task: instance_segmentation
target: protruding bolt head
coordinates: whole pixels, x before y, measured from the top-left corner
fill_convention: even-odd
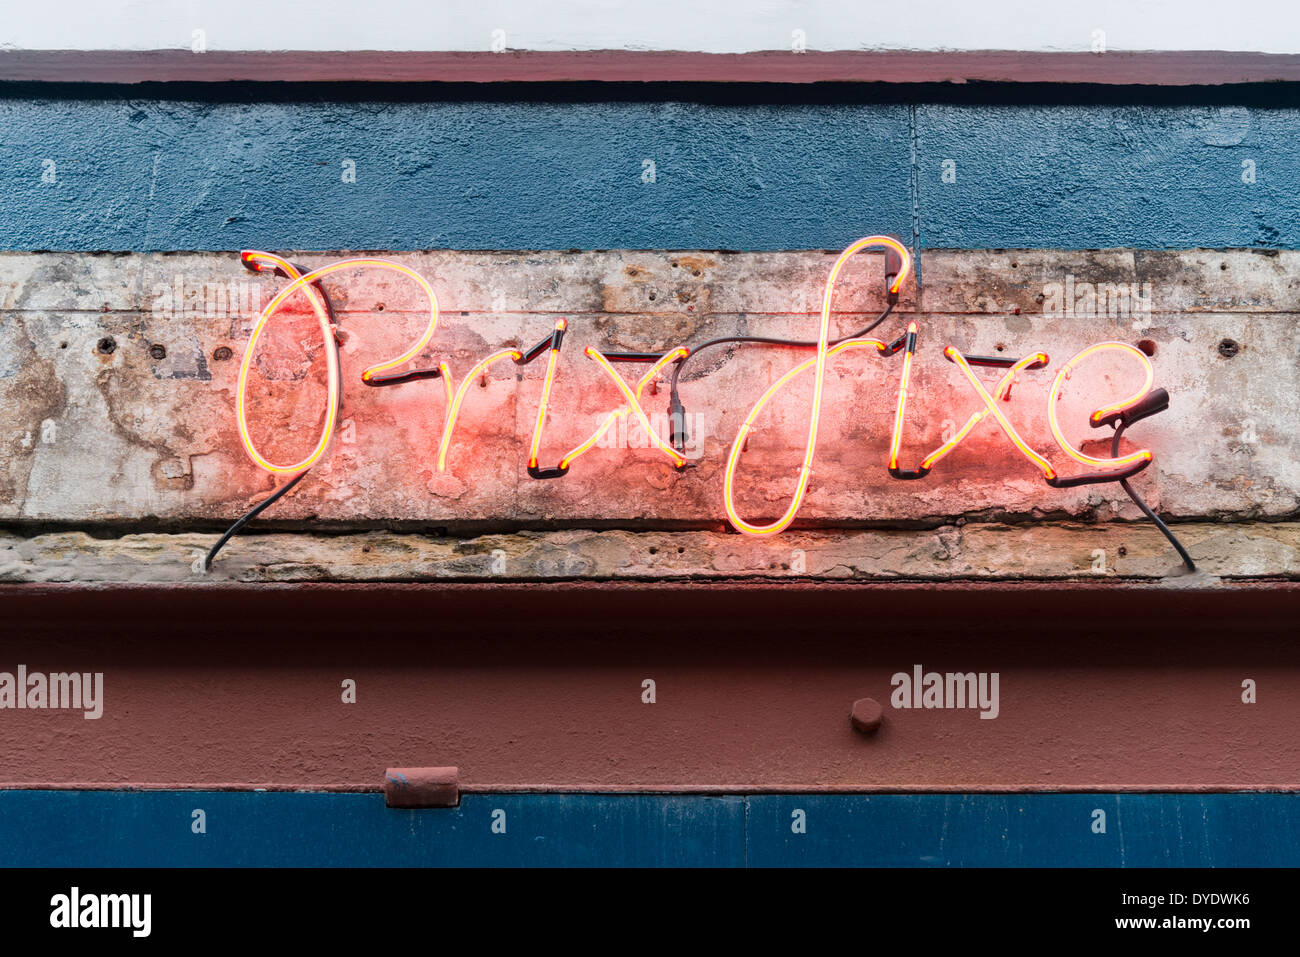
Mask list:
[[[883,721],[883,711],[881,705],[875,699],[867,697],[856,700],[853,704],[851,712],[851,722],[856,730],[865,734],[875,733],[880,727]]]

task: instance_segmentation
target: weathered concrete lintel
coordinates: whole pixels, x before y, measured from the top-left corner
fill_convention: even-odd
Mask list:
[[[508,311],[629,314],[815,312],[836,251],[748,252],[706,250],[504,251],[275,250],[301,266],[312,268],[357,255],[380,255],[406,264],[431,281],[443,310],[476,313]],[[899,311],[988,314],[1019,309],[1028,314],[1041,312],[1043,284],[1073,278],[1080,283],[1148,284],[1151,312],[1300,312],[1300,251],[1251,249],[1117,250],[1023,249],[929,249],[922,251],[922,292],[909,280],[901,291]],[[0,251],[0,310],[151,311],[180,276],[188,305],[201,305],[203,283],[247,282],[273,296],[283,281],[247,272],[236,252],[84,253]],[[388,312],[426,309],[422,293],[408,280],[395,274],[369,273],[362,284],[341,273],[327,284],[337,310],[371,313],[380,300]],[[849,312],[882,307],[882,254],[871,248],[860,253],[837,281],[836,309]]]
[[[747,580],[831,581],[1146,581],[1195,590],[1217,587],[1221,579],[1300,579],[1300,523],[1180,525],[1175,529],[1201,567],[1197,575],[1186,574],[1166,541],[1151,526],[1110,523],[1105,525],[1051,524],[1020,526],[966,524],[925,532],[875,530],[790,533],[774,541],[706,532],[563,531],[510,533],[465,539],[382,532],[327,536],[286,533],[251,534],[234,539],[206,574],[200,562],[216,536],[192,534],[138,534],[100,540],[79,532],[0,537],[0,583],[191,584],[345,582],[712,581]]]
[[[265,498],[276,483],[249,461],[238,441],[233,404],[239,362],[257,309],[243,296],[212,317],[192,308],[208,286],[233,283],[267,301],[284,281],[247,273],[229,253],[123,254],[0,254],[0,518],[26,535],[52,528],[97,529],[99,534],[218,527]],[[1173,400],[1170,411],[1126,436],[1155,454],[1137,485],[1154,509],[1182,520],[1290,521],[1300,514],[1300,459],[1295,454],[1300,252],[992,250],[926,253],[923,300],[909,287],[899,310],[923,322],[904,452],[910,462],[934,447],[979,401],[940,352],[947,341],[986,355],[1048,348],[1055,363],[1101,338],[1144,341]],[[493,368],[462,408],[445,473],[434,466],[446,403],[437,382],[368,391],[357,382],[359,368],[405,349],[421,327],[417,289],[406,276],[375,274],[327,284],[343,316],[345,386],[339,432],[324,461],[267,518],[340,530],[361,526],[448,528],[454,534],[499,529],[720,527],[723,518],[722,471],[732,439],[759,386],[789,368],[795,357],[785,349],[719,349],[699,357],[682,379],[693,447],[691,467],[680,473],[646,444],[639,427],[613,431],[560,482],[534,482],[525,473],[527,439],[534,426],[542,368]],[[530,344],[553,327],[556,314],[572,316],[542,452],[549,461],[587,436],[617,400],[610,384],[581,348],[650,350],[742,332],[800,338],[809,335],[833,253],[612,252],[394,252],[433,282],[445,311],[430,352],[459,373],[503,344]],[[854,353],[834,360],[813,481],[798,518],[814,527],[936,527],[961,515],[977,522],[1053,519],[1133,521],[1140,514],[1115,485],[1051,491],[992,424],[980,425],[926,482],[894,483],[884,470],[897,386],[897,366]],[[322,404],[318,334],[309,318],[278,320],[259,348],[253,430],[275,459],[311,449]],[[788,500],[806,432],[807,383],[795,382],[761,415],[738,479],[738,507],[750,519],[779,515]],[[1041,291],[1071,276],[1094,285],[1149,283],[1150,314],[1052,317]],[[1018,383],[1010,414],[1040,452],[1055,456],[1045,417],[1050,368]],[[844,273],[836,307],[868,316],[881,306],[881,258],[873,253]],[[1084,429],[1086,381],[1068,390],[1060,411],[1075,441],[1098,440]],[[668,402],[661,386],[645,406],[663,427]],[[311,267],[345,254],[307,253],[294,257]],[[1103,372],[1094,368],[1084,378],[1104,392]]]

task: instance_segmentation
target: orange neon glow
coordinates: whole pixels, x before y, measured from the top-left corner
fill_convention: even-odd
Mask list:
[[[893,430],[891,438],[888,467],[891,471],[897,469],[906,404],[909,393],[910,374],[914,351],[915,336],[919,333],[916,322],[910,322],[907,328],[908,345],[905,349]]]
[[[597,429],[585,440],[569,452],[560,460],[559,467],[565,470],[577,458],[594,446],[614,422],[631,413],[635,414],[653,444],[671,459],[677,467],[683,466],[687,460],[658,436],[641,405],[641,392],[669,363],[686,357],[689,351],[682,347],[671,350],[660,357],[640,379],[634,391],[630,389],[624,379],[620,376],[606,357],[593,347],[588,347],[583,351],[607,372],[626,400],[626,404],[608,415]]]
[[[338,350],[328,312],[317,290],[308,284],[301,287],[311,303],[317,319],[326,353],[327,367],[327,414],[317,444],[305,458],[291,465],[279,466],[268,461],[260,453],[252,441],[247,427],[246,391],[247,377],[258,338],[271,317],[270,306],[263,310],[254,329],[242,361],[237,384],[237,421],[242,444],[246,452],[258,466],[272,473],[298,473],[310,468],[324,453],[332,436],[338,410],[340,391],[340,380]],[[241,253],[241,258],[260,272],[279,269],[292,281],[298,281],[303,274],[286,260],[268,252],[249,250]]]
[[[1073,447],[1061,430],[1055,406],[1060,399],[1064,382],[1075,368],[1087,359],[1102,352],[1115,351],[1138,360],[1144,371],[1144,384],[1132,395],[1122,401],[1105,406],[1092,413],[1091,420],[1098,423],[1106,416],[1130,407],[1148,394],[1154,381],[1154,370],[1148,357],[1134,346],[1119,341],[1108,341],[1089,346],[1067,361],[1057,373],[1048,397],[1048,420],[1053,436],[1060,447],[1070,457],[1083,464],[1104,469],[1117,469],[1140,462],[1151,460],[1152,456],[1148,450],[1139,450],[1117,458],[1100,458],[1088,455]]]
[[[782,532],[793,522],[806,496],[816,453],[829,359],[842,353],[871,346],[882,356],[904,351],[888,457],[889,472],[896,478],[921,478],[991,416],[1016,449],[1057,488],[1125,478],[1153,459],[1145,448],[1113,459],[1088,455],[1073,447],[1061,429],[1057,410],[1067,378],[1089,359],[1107,352],[1137,361],[1143,373],[1143,383],[1132,395],[1094,410],[1089,417],[1092,425],[1104,425],[1149,397],[1125,422],[1168,408],[1168,395],[1161,389],[1151,396],[1155,373],[1150,359],[1136,347],[1116,340],[1094,344],[1074,355],[1055,375],[1048,398],[1048,420],[1055,442],[1072,459],[1103,473],[1059,477],[1051,462],[1027,443],[1000,407],[1023,372],[1046,367],[1048,355],[1038,351],[1008,364],[1008,359],[968,356],[949,345],[943,354],[961,370],[982,403],[955,434],[923,458],[917,469],[899,469],[902,440],[909,402],[919,324],[909,321],[904,338],[889,344],[866,337],[831,342],[832,305],[836,282],[849,258],[866,248],[884,246],[898,254],[902,264],[888,290],[895,295],[913,267],[909,250],[893,237],[870,236],[854,242],[836,258],[825,283],[815,355],[793,365],[770,384],[746,414],[731,446],[724,469],[723,505],[730,524],[744,534],[764,537]],[[250,250],[240,254],[250,269],[285,276],[289,283],[275,295],[258,316],[240,364],[236,398],[238,431],[245,451],[257,466],[271,473],[301,474],[321,460],[337,427],[342,397],[340,358],[329,301],[319,285],[321,279],[347,269],[380,269],[398,273],[416,281],[429,300],[429,322],[416,342],[402,354],[366,368],[360,376],[372,385],[387,385],[436,375],[428,368],[376,378],[413,360],[432,341],[438,323],[438,303],[431,285],[413,269],[382,258],[345,259],[305,272],[273,253]],[[291,296],[301,293],[310,301],[324,345],[327,370],[327,406],[321,431],[309,454],[291,465],[270,462],[253,443],[248,422],[249,376],[261,336]],[[789,501],[781,515],[767,524],[750,523],[739,514],[735,502],[735,485],[741,457],[761,415],[782,389],[810,371],[814,372],[805,449]],[[549,412],[566,320],[558,319],[554,325],[528,457],[529,475],[544,479],[557,477],[600,442],[612,427],[635,416],[653,446],[680,468],[687,458],[658,434],[642,404],[644,391],[666,368],[691,354],[687,347],[677,347],[653,358],[648,370],[633,383],[618,373],[614,360],[649,361],[653,353],[604,354],[590,345],[583,352],[607,374],[622,398],[622,405],[607,413],[591,434],[561,458],[557,467],[538,470],[540,447]],[[446,403],[437,459],[437,471],[445,471],[457,423],[472,384],[503,359],[524,363],[539,358],[547,343],[543,340],[525,354],[520,348],[499,349],[473,365],[457,386],[448,362],[437,363]],[[1004,370],[991,392],[977,375],[973,366],[991,366]],[[681,409],[673,378],[672,408]]]
[[[1039,352],[1022,358],[1009,367],[997,384],[993,394],[995,401],[1001,401],[1005,399],[1019,373],[1029,368],[1046,366],[1050,358],[1044,353]],[[923,459],[920,467],[929,470],[950,452],[968,435],[971,430],[990,414],[987,406],[972,415],[955,435]]]
[[[414,279],[427,295],[430,305],[430,321],[424,333],[414,345],[400,356],[370,367],[361,373],[364,380],[409,361],[430,341],[436,328],[438,310],[436,296],[427,281],[415,271],[401,264],[384,259],[362,258],[337,261],[302,275],[286,261],[270,254],[250,251],[243,254],[243,259],[262,271],[266,266],[279,266],[292,280],[263,309],[254,327],[240,367],[236,397],[238,428],[245,451],[259,467],[274,473],[296,473],[308,469],[321,458],[333,433],[337,419],[340,393],[338,352],[326,311],[313,292],[309,294],[316,309],[321,331],[325,341],[329,390],[326,418],[318,443],[305,459],[291,465],[276,465],[262,456],[252,441],[247,424],[247,380],[259,337],[288,297],[323,277],[345,269],[360,268],[376,268],[394,271]]]
[[[949,345],[945,350],[944,354],[959,367],[985,404],[987,412],[993,416],[1011,441],[1022,454],[1042,470],[1046,479],[1055,479],[1056,472],[1051,463],[1029,446],[997,406],[996,401],[987,391],[959,350]],[[1030,359],[1042,358],[1046,362],[1046,357],[1040,353]],[[1001,382],[998,390],[1002,389]]]
[[[517,362],[522,358],[522,353],[515,349],[505,349],[492,354],[471,368],[452,397],[450,393],[451,387],[451,372],[445,363],[441,364],[442,376],[448,392],[448,403],[443,432],[439,444],[437,467],[438,471],[445,471],[447,453],[460,408],[471,384],[484,373],[489,366],[502,359],[509,358]]]
[[[911,268],[910,252],[900,242],[888,236],[869,236],[855,242],[842,252],[832,267],[825,286],[817,346],[817,355],[814,360],[815,376],[805,453],[791,501],[785,511],[778,519],[766,525],[751,524],[740,517],[734,505],[733,492],[735,466],[746,435],[752,425],[751,417],[733,442],[724,483],[724,507],[733,526],[742,533],[759,536],[777,534],[789,526],[801,506],[812,470],[819,428],[826,362],[829,350],[831,308],[835,283],[843,266],[854,254],[870,246],[887,246],[900,255],[903,264],[889,291],[896,294]],[[792,376],[783,376],[777,383],[787,382]]]
[[[559,349],[552,345],[549,354],[532,442],[530,448],[528,464],[529,468],[537,468],[541,437],[553,382],[555,375]],[[562,318],[557,321],[555,328],[556,332],[562,332],[566,326],[566,320]]]
[[[439,377],[443,383],[445,400],[444,409],[449,410],[453,403],[453,389],[452,376],[449,364],[445,361],[441,361],[438,366],[439,370]]]
[[[818,359],[814,358],[804,361],[786,372],[771,385],[750,410],[739,431],[729,453],[724,474],[724,503],[729,521],[742,532],[747,524],[735,511],[733,488],[738,461],[757,416],[767,404],[789,381],[816,366]],[[842,341],[826,351],[826,359],[849,349],[871,345],[882,351],[887,347],[876,339],[863,338]],[[749,534],[773,534],[758,530]]]

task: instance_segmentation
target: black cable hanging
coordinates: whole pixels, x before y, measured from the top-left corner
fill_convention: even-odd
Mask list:
[[[297,475],[282,487],[242,516],[225,532],[209,551],[205,557],[203,569],[205,573],[210,569],[212,562],[227,542],[247,523],[272,505],[286,494],[305,478],[310,470],[305,470]]]
[[[1195,573],[1197,569],[1193,559],[1169,527],[1148,505],[1125,477],[1119,480],[1120,486],[1145,515],[1152,521],[1177,552],[1189,572]],[[1133,420],[1122,417],[1116,424],[1112,445],[1112,457],[1118,457],[1120,440],[1123,433]]]

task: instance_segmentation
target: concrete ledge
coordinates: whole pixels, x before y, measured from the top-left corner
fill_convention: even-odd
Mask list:
[[[1010,525],[989,523],[916,530],[791,531],[774,540],[703,531],[680,532],[611,530],[530,531],[462,538],[377,531],[334,535],[281,532],[245,535],[231,542],[206,575],[200,561],[217,534],[133,534],[101,539],[82,532],[58,532],[29,537],[0,535],[0,583],[187,584],[350,582],[634,581],[719,581],[753,579],[836,581],[1157,581],[1188,589],[1214,588],[1222,580],[1300,579],[1300,523],[1180,524],[1175,529],[1202,571],[1185,576],[1177,557],[1154,526],[1118,523],[1091,525],[1049,523]]]

